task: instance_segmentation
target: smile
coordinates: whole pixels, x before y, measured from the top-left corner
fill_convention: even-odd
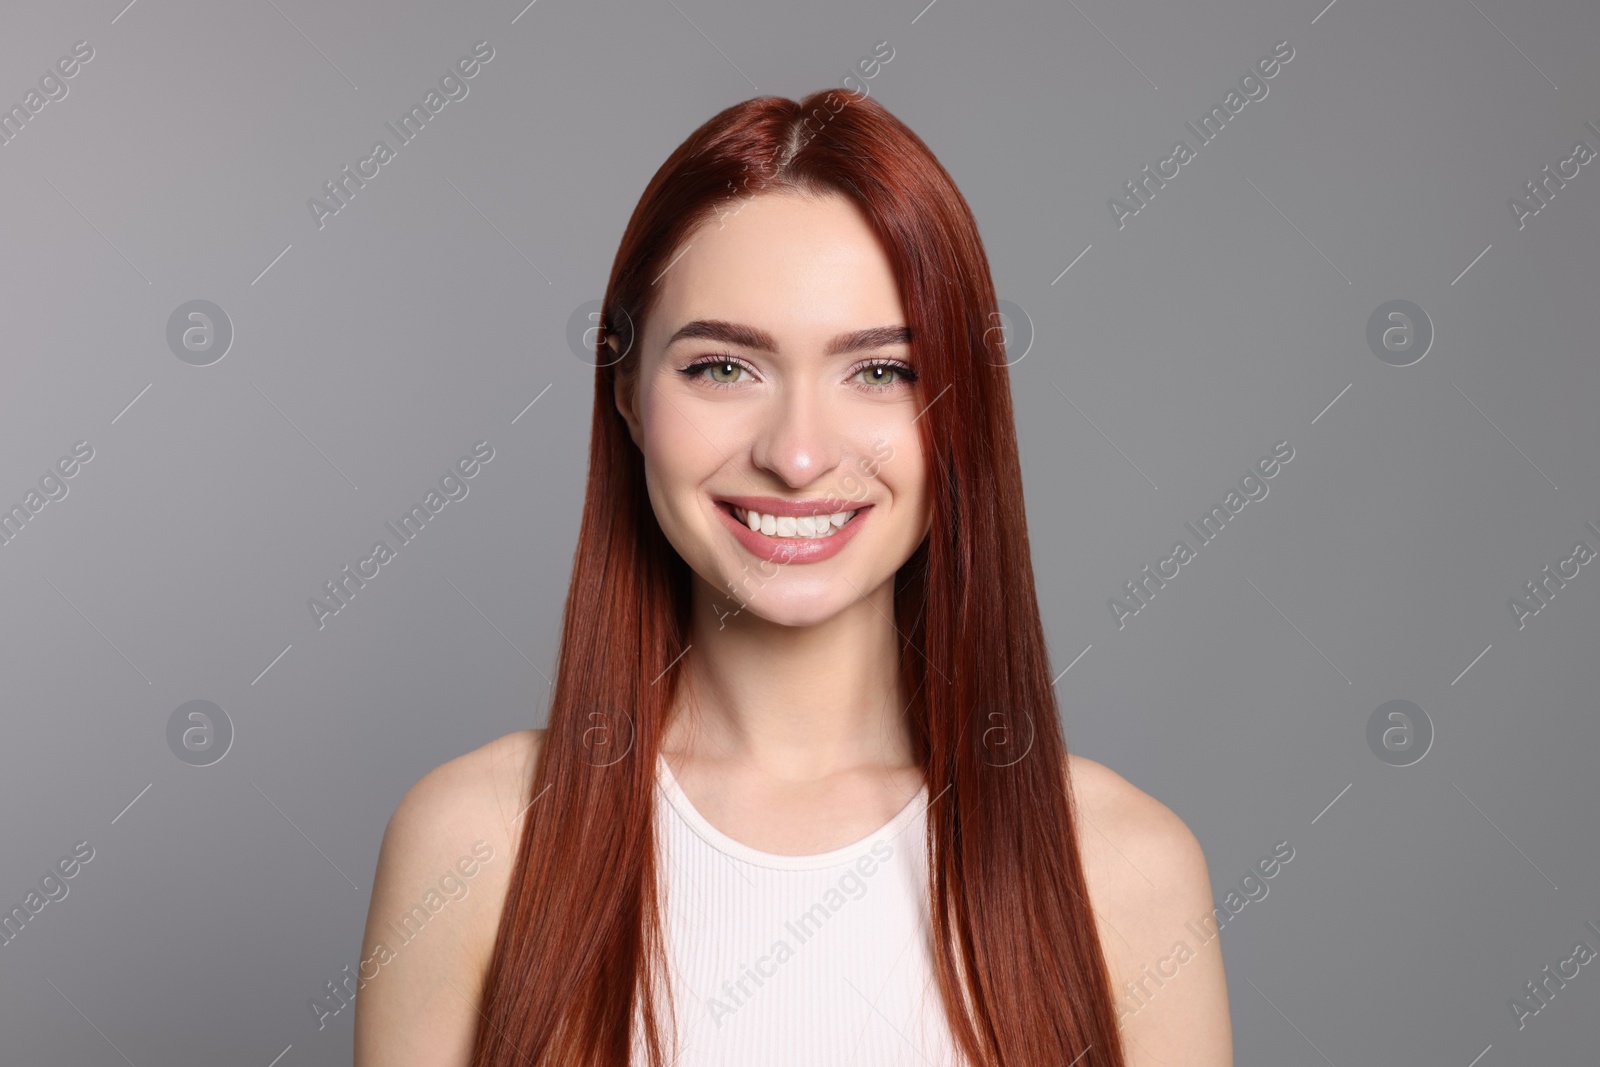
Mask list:
[[[868,504],[835,512],[810,515],[779,515],[757,512],[723,501],[717,501],[716,510],[733,538],[749,553],[761,559],[782,564],[804,564],[821,562],[841,552],[858,535],[875,505]]]
[[[776,515],[746,510],[731,504],[727,506],[734,517],[747,525],[750,530],[770,536],[810,539],[832,537],[862,509],[847,510],[825,515],[803,516]]]

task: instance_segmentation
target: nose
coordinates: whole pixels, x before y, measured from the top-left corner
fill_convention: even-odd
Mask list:
[[[790,388],[773,403],[771,411],[763,416],[763,423],[752,446],[752,463],[776,475],[792,488],[798,489],[812,484],[838,466],[843,448],[843,426],[833,411],[810,391],[802,388]]]

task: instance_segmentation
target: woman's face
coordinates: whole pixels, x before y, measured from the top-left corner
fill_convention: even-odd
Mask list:
[[[636,389],[618,385],[617,402],[643,455],[651,504],[666,537],[700,579],[715,589],[719,617],[750,612],[777,624],[800,626],[823,622],[881,589],[927,535],[931,520],[917,420],[919,410],[900,294],[885,253],[858,207],[840,195],[819,199],[768,193],[736,203],[690,235],[655,284],[663,286],[642,333]],[[831,535],[807,538],[800,533],[832,528]],[[844,526],[833,525],[838,512],[852,512]]]

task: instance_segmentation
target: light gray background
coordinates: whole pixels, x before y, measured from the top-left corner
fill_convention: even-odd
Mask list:
[[[1596,782],[1599,580],[1589,565],[1520,630],[1506,602],[1599,525],[1595,306],[1600,164],[1587,165],[1521,230],[1506,202],[1581,139],[1600,150],[1600,10],[1590,3],[1477,0],[1152,3],[604,4],[223,4],[117,1],[8,7],[0,45],[0,105],[12,106],[80,39],[95,56],[0,154],[4,210],[0,502],[9,508],[79,439],[95,456],[0,554],[6,741],[0,763],[0,901],[8,910],[79,839],[95,856],[0,954],[0,1059],[9,1064],[339,1064],[351,1059],[352,1009],[318,1027],[307,1002],[358,955],[381,830],[404,790],[429,768],[511,730],[542,724],[581,502],[593,375],[567,345],[569,317],[600,294],[624,223],[649,175],[696,124],[738,99],[836,86],[883,40],[894,56],[866,85],[940,156],[977,214],[1001,296],[1027,313],[1032,348],[1012,369],[1037,576],[1070,743],[1170,805],[1200,837],[1219,902],[1281,840],[1296,854],[1222,933],[1239,1064],[1593,1064],[1600,964],[1589,965],[1519,1032],[1507,1002],[1600,924]],[[481,438],[496,458],[321,631],[305,604]],[[1269,488],[1120,630],[1106,604],[1281,439],[1296,451]],[[469,87],[320,231],[306,204],[481,39],[495,50]],[[1106,204],[1283,39],[1295,58],[1121,230]],[[194,298],[217,302],[237,332],[225,359],[194,368],[167,347],[168,316]],[[1421,362],[1394,368],[1367,347],[1367,318],[1393,298],[1421,305],[1437,334]],[[222,706],[236,733],[223,761],[194,768],[167,748],[168,716],[194,698]],[[1420,705],[1437,735],[1420,763],[1392,767],[1367,745],[1368,718],[1396,698]]]

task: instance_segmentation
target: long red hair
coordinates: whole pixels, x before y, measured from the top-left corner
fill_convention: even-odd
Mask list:
[[[653,1067],[664,1067],[674,1056],[660,1030],[671,1009],[652,992],[667,988],[653,824],[656,762],[689,631],[690,574],[657,524],[646,490],[643,460],[614,401],[615,376],[638,372],[636,348],[659,276],[695,228],[765,190],[845,194],[864,212],[891,261],[908,319],[932,512],[931,532],[895,575],[895,611],[914,747],[930,785],[926,848],[936,978],[956,1045],[972,1064],[1000,1067],[1125,1067],[1111,989],[1080,862],[1067,763],[1031,565],[1004,339],[988,262],[970,207],[924,142],[876,101],[825,89],[799,100],[760,96],[724,109],[691,134],[656,171],[627,223],[602,302],[587,485],[545,742],[526,797],[528,810],[486,978],[471,1067],[626,1067],[640,1025]],[[618,338],[621,359],[605,344],[606,332]]]

